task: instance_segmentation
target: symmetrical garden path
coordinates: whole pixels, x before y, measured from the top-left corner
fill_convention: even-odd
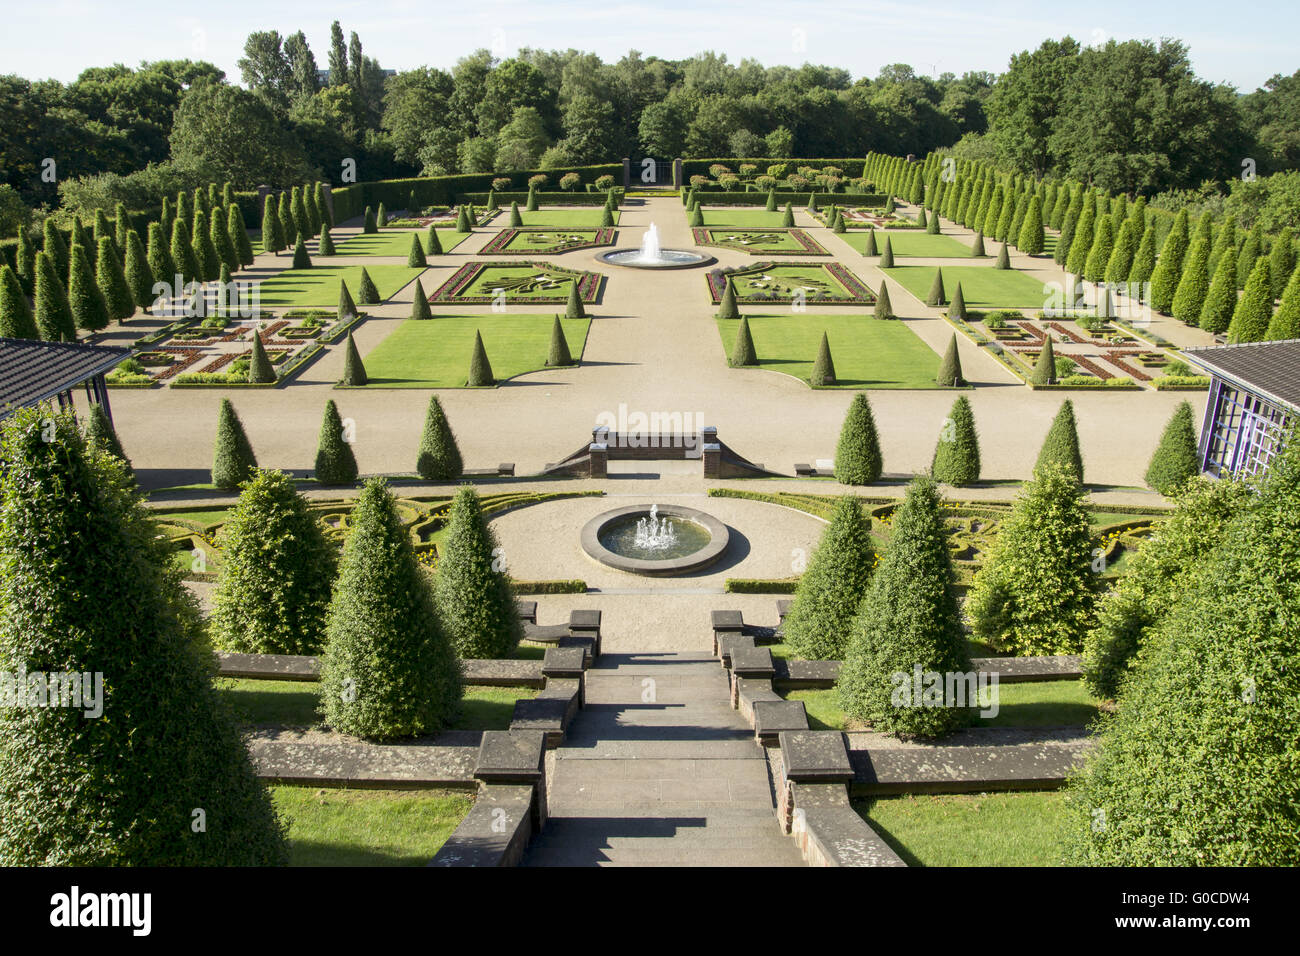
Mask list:
[[[613,865],[732,866],[800,866],[803,862],[793,840],[781,832],[775,817],[766,759],[746,721],[729,705],[727,677],[716,658],[701,650],[603,654],[586,675],[586,702],[555,755],[549,775],[548,822],[530,846],[523,865],[538,866]]]

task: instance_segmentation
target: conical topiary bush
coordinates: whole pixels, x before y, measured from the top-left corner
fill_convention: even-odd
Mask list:
[[[222,399],[220,404],[211,480],[214,487],[224,490],[232,490],[251,477],[257,468],[257,461],[238,415],[228,399]]]
[[[423,268],[427,267],[427,260],[417,234],[412,233],[407,265],[412,268]]]
[[[419,564],[395,500],[381,478],[367,482],[353,508],[338,577],[326,617],[326,644],[321,663],[321,686],[325,720],[334,731],[375,741],[433,733],[452,724],[461,696],[461,681],[454,648],[441,627],[430,582]]]
[[[428,299],[422,287],[421,279],[417,278],[415,284],[410,318],[417,320],[427,320],[433,318]]]
[[[480,332],[476,330],[467,383],[467,387],[486,387],[495,385],[496,381],[482,339]]]
[[[968,315],[961,285],[959,282],[954,291],[953,296],[948,309],[948,316],[953,319],[967,321]]]
[[[955,332],[951,337],[940,365],[936,380],[937,384],[948,387],[961,387],[967,384],[963,377],[958,350],[957,337]]]
[[[739,322],[736,336],[729,359],[731,367],[749,367],[758,365],[758,361],[754,344],[747,318],[742,317]]]
[[[986,257],[983,233],[977,231],[970,252],[970,257]]]
[[[883,471],[883,462],[874,418],[867,396],[859,391],[854,396],[842,426],[836,451],[834,471],[837,481],[847,485],[864,485],[879,480]]]
[[[427,481],[449,481],[458,478],[463,470],[462,458],[452,430],[437,396],[432,395],[428,406],[417,459],[416,470],[419,476]]]
[[[512,202],[510,212],[509,225],[515,228],[522,227],[524,223],[518,206],[517,202]]]
[[[866,232],[863,253],[864,257],[874,257],[879,255],[875,235],[875,230],[870,228]]]
[[[884,269],[894,268],[894,257],[890,237],[886,234],[884,244],[879,263],[879,268]]]
[[[874,318],[882,320],[888,320],[896,318],[890,298],[886,281],[882,278],[878,295],[873,314]]]
[[[248,380],[250,384],[268,384],[276,381],[276,373],[263,344],[260,334],[255,329],[252,338],[252,344],[249,361]]]
[[[565,318],[571,319],[586,318],[587,316],[579,290],[579,280],[576,278],[571,281],[566,303]]]
[[[937,481],[956,486],[966,486],[979,480],[981,466],[980,452],[973,414],[969,401],[965,396],[961,396],[954,403],[948,417],[944,422],[932,461],[931,475]]]
[[[1049,335],[1045,340],[1042,348],[1036,361],[1030,377],[1030,383],[1037,385],[1053,385],[1057,384],[1054,350],[1051,337]]]
[[[961,675],[972,669],[960,611],[941,496],[934,482],[924,475],[912,480],[902,503],[894,513],[890,539],[863,599],[838,682],[838,700],[847,715],[870,722],[874,731],[903,736],[938,737],[964,724],[975,701],[957,697],[958,687],[942,678],[938,701],[912,699],[910,679],[900,685],[896,674],[912,675],[914,669],[924,674]]]
[[[484,518],[480,502],[472,487],[460,488],[452,502],[441,544],[435,585],[436,605],[447,636],[460,658],[502,658],[510,655],[524,634],[506,572],[501,564],[497,539]]]
[[[995,269],[1005,270],[1009,270],[1011,267],[1007,242],[1003,243],[1000,249],[995,265]]]
[[[444,251],[436,225],[431,224],[426,234],[426,251],[427,255],[443,255]]]
[[[1150,487],[1164,495],[1171,496],[1200,471],[1200,462],[1194,412],[1190,404],[1185,401],[1180,403],[1165,429],[1145,474],[1145,480]]]
[[[790,609],[782,625],[782,635],[796,657],[808,660],[842,660],[850,638],[857,611],[872,574],[873,550],[870,532],[871,520],[863,512],[858,497],[845,494],[836,500],[827,526],[798,583]]]
[[[824,387],[836,385],[836,375],[827,334],[823,332],[817,356],[810,377],[810,384],[814,387]]]
[[[1035,467],[1035,472],[1046,466],[1059,464],[1082,484],[1084,473],[1084,469],[1073,404],[1070,399],[1066,399],[1055,417],[1042,446]]]
[[[937,268],[926,301],[927,306],[934,307],[941,307],[947,304],[941,268]]]
[[[88,448],[92,448],[114,456],[124,465],[128,474],[134,474],[131,464],[124,451],[115,430],[102,405],[97,403],[92,403],[87,414],[85,436]]]
[[[354,317],[359,313],[347,286],[345,280],[340,280],[339,302],[337,310],[339,319],[343,320]]]
[[[103,677],[100,695],[83,688],[86,706],[5,706],[0,726],[0,864],[7,866],[271,866],[288,862],[285,833],[263,784],[255,777],[241,733],[212,684],[212,659],[197,606],[181,583],[175,557],[117,461],[89,451],[72,413],[30,408],[17,410],[0,425],[0,549],[6,568],[0,579],[0,656],[12,689],[16,670],[33,672],[16,679],[29,687],[39,668]],[[94,696],[104,708],[95,714]]]
[[[312,267],[312,263],[306,248],[303,236],[300,232],[295,241],[292,267],[295,269],[308,269]]]
[[[795,224],[791,205],[788,201],[784,208],[782,224],[783,228],[792,228]]]
[[[322,485],[349,485],[355,483],[358,475],[358,466],[335,402],[331,399],[326,402],[319,436],[315,464],[315,478]]]
[[[550,367],[565,367],[575,365],[565,336],[560,318],[557,314],[554,318],[550,345],[546,365]]]
[[[717,317],[721,319],[737,319],[741,317],[738,306],[733,281],[730,276],[724,276],[724,289],[720,301]]]
[[[353,387],[359,387],[368,384],[368,377],[358,350],[351,332],[349,332],[346,341],[344,371],[338,385]]]
[[[368,234],[373,234],[379,231],[376,217],[374,212],[370,206],[366,206],[364,213],[363,226],[363,233]]]

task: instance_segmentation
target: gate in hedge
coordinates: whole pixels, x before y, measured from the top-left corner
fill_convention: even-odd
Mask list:
[[[624,159],[624,189],[661,188],[670,188],[674,186],[673,163],[669,160],[662,160],[647,156]]]

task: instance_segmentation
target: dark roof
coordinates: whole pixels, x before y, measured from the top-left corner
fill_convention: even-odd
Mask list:
[[[130,349],[116,346],[101,346],[0,337],[0,417],[16,408],[29,406],[50,398],[114,367],[130,354]]]
[[[1244,387],[1255,393],[1300,412],[1300,339],[1283,340],[1182,350],[1186,356],[1218,377]]]

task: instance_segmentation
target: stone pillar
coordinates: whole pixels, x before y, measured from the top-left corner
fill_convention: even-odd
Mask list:
[[[716,442],[708,442],[703,445],[704,478],[721,478],[721,445]]]
[[[631,184],[631,163],[630,158],[625,157],[622,161],[623,167],[623,188],[626,190],[630,188]]]
[[[673,160],[673,187],[679,189],[683,186],[683,170],[682,161],[679,157]]]
[[[258,198],[257,221],[256,226],[260,229],[262,218],[264,214],[267,197],[271,194],[272,190],[269,185],[257,185]],[[251,227],[255,224],[247,224]]]
[[[332,196],[332,186],[328,183],[323,183],[323,197],[329,212],[331,221],[335,221],[333,197]]]
[[[608,445],[601,443],[593,443],[589,446],[590,462],[589,478],[606,478],[608,474],[607,468],[608,460]]]

